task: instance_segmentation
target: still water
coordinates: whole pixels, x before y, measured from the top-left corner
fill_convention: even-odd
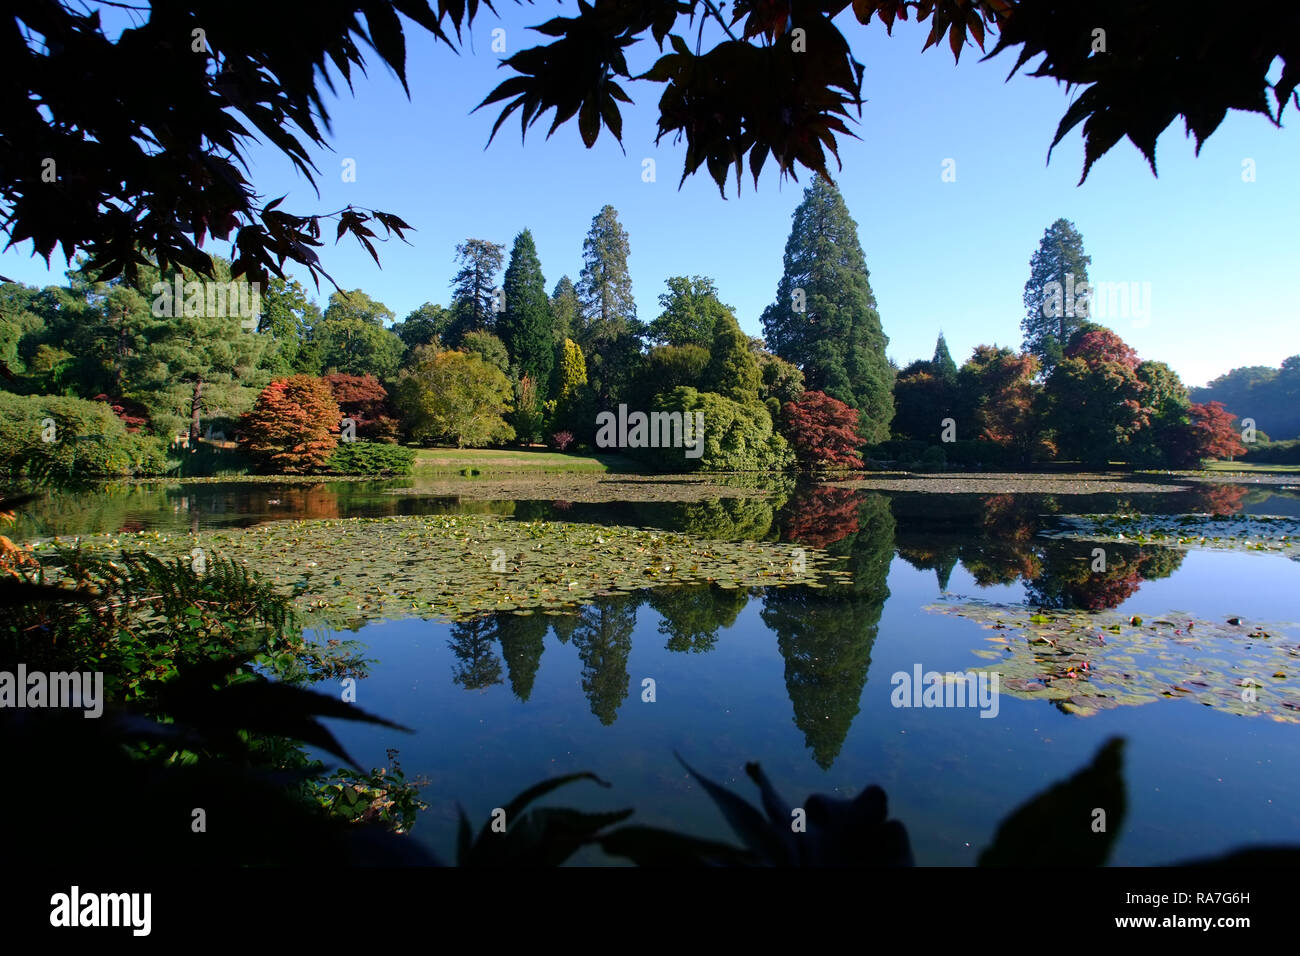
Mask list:
[[[331,721],[340,743],[364,766],[383,766],[386,748],[397,747],[407,776],[428,778],[422,797],[429,805],[411,836],[452,860],[457,802],[477,827],[519,791],[548,776],[590,769],[614,786],[574,783],[545,802],[587,809],[636,808],[632,821],[735,842],[720,814],[672,755],[757,802],[743,764],[756,759],[791,804],[816,791],[849,798],[870,782],[886,789],[891,815],[906,824],[918,864],[972,865],[1004,816],[1036,792],[1081,768],[1113,734],[1125,737],[1128,811],[1111,863],[1156,864],[1211,855],[1248,844],[1300,842],[1300,728],[1282,712],[1244,717],[1176,695],[1081,716],[1049,701],[1002,693],[992,719],[973,708],[897,708],[891,702],[893,674],[979,668],[991,633],[973,620],[932,612],[928,606],[971,598],[1007,606],[1111,611],[1139,617],[1270,622],[1272,641],[1300,646],[1300,563],[1277,554],[1174,550],[1155,546],[1109,545],[1109,571],[1092,570],[1090,544],[1040,538],[1059,514],[1109,512],[1298,514],[1295,492],[1227,485],[1180,493],[1115,495],[946,495],[805,488],[762,500],[726,499],[685,504],[464,501],[402,493],[402,482],[132,486],[49,498],[14,528],[15,539],[123,530],[199,531],[279,520],[461,511],[663,528],[719,538],[759,538],[825,548],[846,557],[855,585],[832,596],[809,588],[665,588],[598,599],[575,616],[499,614],[460,624],[416,620],[378,621],[338,636],[361,641],[373,665],[358,687],[357,705],[417,730],[414,734]],[[607,862],[594,849],[576,862]],[[1229,665],[1240,649],[1223,647]]]

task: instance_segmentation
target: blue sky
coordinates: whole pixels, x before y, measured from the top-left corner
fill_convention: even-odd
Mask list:
[[[1166,361],[1192,386],[1240,365],[1275,365],[1300,349],[1296,223],[1300,218],[1300,112],[1290,110],[1280,131],[1260,115],[1231,113],[1197,157],[1179,119],[1158,141],[1158,180],[1134,146],[1124,141],[1099,161],[1081,187],[1082,139],[1076,128],[1046,161],[1047,149],[1070,97],[1054,81],[1018,76],[1004,83],[1013,55],[982,63],[972,46],[955,66],[946,45],[921,53],[925,29],[898,23],[891,38],[877,21],[864,28],[849,17],[839,24],[866,70],[860,140],[841,140],[842,170],[835,176],[858,227],[891,356],[901,365],[931,353],[941,327],[959,364],[980,343],[1018,346],[1028,261],[1044,231],[1059,216],[1073,221],[1084,237],[1092,281],[1150,283],[1150,316],[1105,321],[1144,357]],[[759,315],[774,297],[791,218],[810,173],[782,183],[769,162],[755,191],[750,178],[725,201],[703,171],[678,188],[685,144],[654,143],[659,85],[624,84],[637,105],[624,108],[624,153],[606,130],[588,151],[571,121],[546,140],[551,113],[521,143],[516,116],[484,150],[497,107],[469,113],[511,71],[497,68],[502,57],[547,39],[525,28],[576,10],[571,2],[518,7],[506,1],[477,20],[459,56],[411,28],[408,33],[409,102],[395,78],[378,63],[332,106],[332,152],[318,153],[320,199],[279,153],[254,146],[250,179],[267,200],[288,193],[282,207],[293,212],[332,211],[351,204],[399,213],[416,231],[379,247],[382,269],[349,240],[322,248],[324,265],[344,288],[361,288],[403,316],[427,300],[447,304],[456,244],[471,236],[508,245],[524,226],[534,233],[548,289],[565,273],[576,280],[590,220],[605,203],[615,206],[630,237],[630,268],[639,316],[654,319],[667,276],[710,275],[748,333],[761,334]],[[62,282],[66,264],[56,252],[49,269],[24,246],[0,255],[0,272],[30,285]],[[647,68],[658,53],[649,39],[631,49],[632,70]],[[492,52],[492,29],[505,29],[506,54]],[[342,182],[342,161],[356,160],[356,182]],[[656,182],[642,181],[644,158],[656,160]],[[1256,181],[1242,182],[1244,159],[1255,161]],[[955,160],[955,182],[942,181],[946,159]],[[322,281],[322,305],[332,288]]]

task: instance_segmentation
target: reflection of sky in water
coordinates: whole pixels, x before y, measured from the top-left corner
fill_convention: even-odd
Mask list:
[[[1258,514],[1295,514],[1300,499],[1259,488],[1215,488],[1208,493],[1125,496],[865,496],[861,512],[852,494],[837,491],[793,501],[774,517],[758,507],[658,504],[575,505],[558,512],[550,502],[471,502],[384,494],[390,483],[149,486],[45,499],[14,525],[13,538],[139,528],[169,532],[235,526],[273,520],[470,511],[672,528],[714,535],[783,535],[851,552],[866,590],[862,601],[809,610],[796,602],[786,607],[782,625],[763,621],[764,596],[752,597],[706,653],[668,651],[665,617],[643,602],[620,640],[574,637],[566,644],[548,631],[527,702],[510,689],[527,667],[527,641],[504,653],[493,624],[481,625],[477,648],[462,638],[460,659],[449,646],[449,625],[413,620],[372,624],[357,634],[379,662],[358,687],[358,706],[417,729],[416,735],[329,721],[344,746],[366,767],[385,764],[384,748],[398,746],[404,771],[432,780],[414,837],[451,858],[458,799],[478,830],[494,808],[541,778],[590,769],[615,785],[608,791],[584,781],[551,795],[546,803],[594,809],[637,808],[632,822],[668,826],[735,842],[717,810],[671,756],[676,749],[699,771],[756,800],[743,763],[756,758],[792,805],[814,791],[852,797],[869,782],[885,787],[893,814],[908,826],[918,863],[972,864],[1001,818],[1036,792],[1080,769],[1111,734],[1128,737],[1126,768],[1130,809],[1113,862],[1145,865],[1203,856],[1253,842],[1300,842],[1300,806],[1294,774],[1300,763],[1300,727],[1263,718],[1241,718],[1186,700],[1167,699],[1078,718],[1045,702],[1002,695],[997,719],[981,719],[976,709],[893,709],[890,676],[920,663],[925,670],[965,670],[986,663],[972,654],[990,633],[973,621],[923,611],[940,596],[937,573],[888,556],[895,546],[917,562],[952,567],[947,594],[1020,605],[1034,594],[1016,575],[1026,573],[1067,605],[1110,593],[1122,612],[1152,618],[1181,610],[1209,620],[1300,621],[1300,563],[1275,555],[1191,551],[1177,561],[1161,560],[1159,550],[1108,546],[1108,561],[1152,576],[1128,594],[1122,569],[1108,591],[1086,570],[1092,544],[1046,541],[1033,535],[1040,514],[1141,509],[1163,513],[1217,509]],[[501,680],[472,691],[452,682],[477,650],[476,673]],[[601,695],[613,722],[601,723],[588,698]],[[656,703],[641,702],[641,680],[656,680]],[[857,514],[864,530],[846,538]],[[878,586],[888,567],[888,598]],[[980,587],[979,579],[1016,582]],[[825,770],[813,757],[815,736]]]
[[[1236,717],[1187,701],[1169,700],[1078,718],[1045,703],[1002,696],[999,717],[981,720],[976,710],[895,709],[889,705],[890,675],[920,662],[926,669],[959,670],[982,664],[969,653],[989,634],[975,623],[922,611],[939,596],[935,575],[894,559],[865,689],[840,750],[826,771],[816,765],[794,718],[777,636],[762,622],[762,598],[753,598],[707,654],[665,651],[660,616],[645,603],[638,610],[627,661],[628,691],[611,726],[601,725],[583,693],[579,650],[548,633],[529,701],[515,699],[504,660],[500,684],[469,692],[453,684],[447,625],[410,621],[372,625],[360,633],[380,662],[359,686],[358,704],[420,730],[412,737],[330,722],[344,744],[366,766],[383,764],[383,748],[398,745],[407,775],[425,774],[433,781],[416,835],[445,857],[451,855],[455,799],[465,806],[477,830],[493,808],[540,778],[581,769],[592,769],[615,785],[609,791],[582,782],[556,794],[550,803],[591,808],[637,807],[633,820],[732,839],[719,814],[671,757],[675,748],[700,771],[752,798],[756,794],[742,770],[746,760],[759,759],[782,794],[797,806],[812,791],[850,796],[872,781],[886,787],[892,813],[908,825],[919,863],[971,864],[1002,816],[1035,792],[1083,766],[1106,737],[1117,733],[1129,738],[1126,765],[1130,810],[1113,863],[1156,863],[1201,856],[1251,842],[1300,842],[1300,807],[1292,774],[1300,761],[1300,733],[1295,725]],[[1277,556],[1192,552],[1170,578],[1146,582],[1119,610],[1143,615],[1190,607],[1205,618],[1241,614],[1250,619],[1295,619],[1300,565]],[[949,583],[949,592],[1014,603],[1024,598],[1021,585],[979,588],[959,565]],[[642,678],[656,679],[657,702],[640,701]]]

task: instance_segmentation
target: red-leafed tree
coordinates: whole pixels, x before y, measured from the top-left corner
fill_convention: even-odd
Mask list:
[[[1103,363],[1117,363],[1135,371],[1140,363],[1138,353],[1111,330],[1100,326],[1091,327],[1077,335],[1071,345],[1065,352],[1065,357],[1079,359],[1091,366],[1096,366]]]
[[[1149,386],[1138,373],[1140,362],[1136,352],[1109,329],[1093,326],[1077,332],[1062,361],[1054,369],[1047,383],[1048,420],[1054,431],[1062,457],[1077,460],[1090,467],[1105,467],[1111,459],[1129,460],[1134,450],[1130,443],[1151,423],[1152,408],[1144,402]]]
[[[1028,465],[1033,459],[1048,457],[1055,452],[1055,447],[1045,436],[1041,419],[1041,389],[1036,380],[1040,366],[1038,358],[1029,352],[1018,354],[1011,349],[980,345],[960,370],[958,378],[977,439],[1017,450],[1022,464]]]
[[[355,375],[343,373],[333,373],[323,376],[340,408],[342,414],[355,422],[358,436],[371,440],[396,443],[398,431],[398,421],[388,413],[387,392],[374,375]]]
[[[339,406],[326,382],[314,376],[299,375],[290,378],[275,380],[262,391],[253,409],[244,415],[241,424],[241,441],[245,448],[264,467],[286,473],[305,473],[324,464],[337,445],[341,415]]]
[[[854,408],[819,391],[806,391],[795,401],[783,405],[783,434],[793,449],[801,468],[811,470],[820,466],[860,468],[864,465],[857,451],[864,442],[857,429],[859,416]]]
[[[95,396],[94,400],[109,404],[114,414],[122,420],[126,427],[126,431],[130,433],[136,433],[149,424],[149,418],[148,409],[140,402],[125,398],[113,398],[105,394],[100,394]]]
[[[1247,450],[1240,439],[1233,414],[1227,412],[1222,402],[1212,401],[1206,404],[1192,404],[1189,409],[1190,423],[1188,427],[1192,438],[1190,457],[1195,461],[1208,458],[1225,459],[1244,454]]]

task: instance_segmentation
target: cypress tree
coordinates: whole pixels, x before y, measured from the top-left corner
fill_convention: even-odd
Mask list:
[[[759,405],[760,374],[756,360],[749,347],[748,338],[731,315],[722,315],[716,322],[709,363],[706,367],[702,379],[703,388],[745,405]]]

